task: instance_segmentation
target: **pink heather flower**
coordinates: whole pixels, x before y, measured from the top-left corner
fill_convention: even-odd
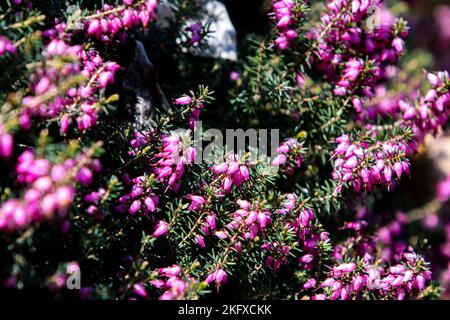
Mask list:
[[[401,274],[405,272],[406,268],[404,265],[399,264],[399,265],[394,266],[390,267],[390,272],[393,274]]]
[[[239,167],[239,171],[240,175],[244,181],[250,180],[249,179],[250,176],[248,168],[244,165],[240,165]]]
[[[176,104],[181,105],[187,105],[191,103],[192,102],[192,98],[186,95],[185,95],[181,97],[176,99],[175,102]]]
[[[240,74],[238,72],[234,71],[233,70],[230,74],[230,80],[235,81],[239,80],[240,76]]]
[[[111,71],[107,71],[101,73],[98,80],[99,86],[101,88],[105,88],[110,84],[114,83],[114,76],[112,72]]]
[[[177,265],[173,265],[170,267],[161,268],[160,271],[163,274],[168,277],[175,277],[179,275],[181,271],[181,267]]]
[[[361,60],[357,59],[353,59],[346,63],[343,78],[344,79],[348,81],[354,81],[358,78],[360,73],[361,73],[363,67],[363,63]]]
[[[239,170],[239,163],[236,161],[232,161],[229,165],[229,167],[227,173],[228,175],[232,175]]]
[[[223,163],[215,165],[211,168],[212,171],[218,174],[220,174],[224,173],[228,171],[228,164],[225,162],[223,162]]]
[[[16,52],[16,48],[10,40],[2,36],[0,36],[0,56],[4,55],[7,51],[9,53],[14,53]]]
[[[133,11],[128,9],[124,11],[122,19],[123,25],[123,26],[127,28],[131,28],[133,25]]]
[[[415,280],[415,285],[419,290],[423,290],[425,286],[425,279],[422,275],[418,275]]]
[[[194,195],[189,195],[188,197],[191,201],[191,203],[189,207],[189,210],[200,210],[206,202],[206,201],[203,197]]]
[[[71,186],[61,186],[60,188],[59,186],[55,192],[55,195],[56,201],[61,208],[63,209],[68,207],[72,202],[75,196],[75,191],[73,187]]]
[[[346,288],[342,288],[340,297],[342,301],[343,300],[347,300],[348,298],[348,289]]]
[[[360,291],[362,288],[364,284],[364,278],[359,275],[357,276],[356,276],[353,282],[353,287],[354,291]]]
[[[91,184],[93,179],[93,175],[91,170],[85,167],[83,167],[82,166],[76,175],[76,179],[80,184],[87,185]]]
[[[228,234],[226,232],[222,231],[216,231],[215,234],[219,239],[223,240],[228,238]]]
[[[334,89],[333,88],[333,93],[338,96],[345,96],[347,92],[346,88],[339,86]]]
[[[196,158],[197,152],[195,148],[191,147],[190,147],[186,149],[186,158],[188,163],[194,163],[194,162]]]
[[[141,206],[141,201],[139,200],[134,200],[129,209],[130,214],[134,214],[138,211],[140,210]]]
[[[306,81],[305,75],[301,74],[303,73],[299,73],[296,75],[296,79],[297,85],[300,89],[303,88],[304,88]]]
[[[363,112],[362,111],[362,102],[360,98],[354,98],[352,101],[353,107],[354,107],[356,112],[359,113]]]
[[[36,190],[44,193],[50,191],[52,186],[52,181],[48,176],[44,176],[37,179],[33,184],[33,188]]]
[[[206,221],[208,225],[212,230],[216,229],[216,218],[214,214],[212,213],[206,217]]]
[[[280,154],[276,156],[272,162],[271,161],[272,166],[279,166],[285,163],[287,159],[286,155],[282,154]]]
[[[280,36],[275,40],[276,46],[277,44],[278,49],[282,50],[286,50],[289,46],[289,44],[287,38],[284,36]]]
[[[56,204],[55,197],[51,194],[46,194],[42,199],[40,203],[40,209],[45,216],[50,217],[55,209],[56,209]]]
[[[292,19],[288,16],[286,15],[282,17],[280,17],[282,18],[278,21],[277,26],[278,27],[282,28],[288,26],[290,24],[291,20]]]
[[[88,29],[87,31],[88,35],[96,35],[98,36],[101,32],[101,28],[100,23],[98,19],[93,19],[89,24]]]
[[[166,222],[162,220],[161,220],[157,222],[154,228],[153,236],[157,238],[162,236],[166,234],[167,233],[169,228],[169,224]]]
[[[325,241],[329,239],[330,235],[329,232],[323,231],[325,232],[321,232],[319,236],[321,241]]]
[[[134,293],[142,297],[147,297],[147,293],[145,289],[145,288],[142,283],[137,283],[133,285],[133,293]]]
[[[251,203],[246,200],[240,200],[240,199],[236,201],[240,208],[245,209],[245,210],[250,208],[251,207]]]
[[[296,31],[294,30],[289,30],[285,32],[285,35],[288,40],[294,40],[297,36],[298,35]]]
[[[343,167],[348,169],[352,169],[356,167],[358,163],[357,157],[355,156],[353,156],[344,163]]]
[[[65,134],[67,131],[71,121],[69,117],[67,115],[63,115],[60,120],[60,127],[61,133]]]
[[[206,246],[204,239],[204,237],[198,234],[195,236],[195,240],[198,245],[202,248],[205,248]]]
[[[403,52],[404,41],[402,39],[398,37],[393,40],[392,44],[396,51],[399,53]]]
[[[353,272],[356,268],[356,264],[354,263],[344,263],[335,268],[336,271],[341,271],[347,273]]]
[[[214,274],[214,279],[218,285],[219,284],[226,283],[227,281],[227,276],[226,272],[222,269],[217,269]]]
[[[230,177],[226,177],[223,181],[222,185],[222,189],[227,193],[229,193],[231,189],[233,182],[231,178]]]
[[[427,76],[427,78],[429,82],[433,87],[437,87],[439,85],[440,81],[439,77],[432,73],[428,73]]]
[[[305,254],[307,255],[303,255],[300,259],[300,262],[305,263],[309,263],[313,261],[314,259],[313,255],[311,254]]]
[[[144,201],[145,206],[147,207],[150,212],[155,212],[158,204],[159,198],[156,196],[148,196],[150,197],[146,197]]]
[[[5,159],[10,157],[12,155],[13,151],[14,144],[13,143],[13,139],[12,135],[8,134],[1,134],[0,132],[0,156]]]
[[[414,273],[412,270],[407,270],[404,274],[403,282],[406,282],[404,283],[411,281],[413,279]]]
[[[315,286],[317,282],[315,279],[310,279],[306,281],[303,286],[304,289],[307,290],[311,288],[315,287]]]
[[[302,227],[307,227],[309,224],[309,222],[314,220],[315,219],[314,214],[311,209],[306,209],[301,211],[299,216],[300,220],[300,223]]]
[[[35,93],[39,95],[44,94],[49,88],[51,84],[50,80],[48,77],[44,76],[45,77],[42,77],[36,85],[34,91],[35,89]]]

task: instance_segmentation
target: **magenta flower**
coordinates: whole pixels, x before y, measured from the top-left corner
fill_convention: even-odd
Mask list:
[[[169,224],[166,222],[162,220],[161,220],[157,222],[154,228],[153,235],[153,236],[157,238],[162,236],[166,234],[168,232],[169,228]]]
[[[7,134],[1,134],[0,132],[0,156],[5,159],[11,157],[13,150],[14,145],[13,143],[13,139],[12,135],[5,133]]]
[[[185,95],[181,97],[176,99],[175,102],[176,104],[183,105],[187,105],[191,103],[192,102],[192,98],[186,95]]]
[[[195,240],[198,245],[202,248],[205,248],[206,246],[204,239],[204,237],[198,234],[195,236]]]
[[[142,283],[137,283],[133,285],[133,293],[134,293],[142,297],[147,297],[148,294],[147,293],[145,289],[145,288]]]
[[[311,279],[307,280],[303,285],[303,287],[306,291],[307,290],[311,288],[315,287],[315,286],[317,282],[315,279]]]
[[[134,200],[129,209],[130,214],[134,214],[140,210],[141,206],[142,205],[140,200]]]
[[[217,269],[214,273],[214,279],[218,285],[223,284],[221,283],[226,283],[228,277],[226,273],[223,269]]]
[[[4,55],[7,52],[12,54],[16,52],[16,48],[12,42],[8,39],[2,36],[0,36],[0,56]]]

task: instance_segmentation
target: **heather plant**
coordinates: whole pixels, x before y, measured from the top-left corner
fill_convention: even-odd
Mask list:
[[[428,299],[440,297],[439,277],[448,282],[448,271],[443,273],[428,262],[425,249],[406,236],[407,214],[390,214],[388,219],[379,219],[378,206],[411,175],[411,163],[427,137],[440,135],[446,129],[450,106],[450,80],[447,72],[432,70],[427,53],[407,49],[408,26],[398,1],[391,3],[375,0],[341,0],[321,1],[291,0],[269,1],[264,13],[265,31],[242,35],[238,40],[243,53],[237,63],[195,54],[207,49],[207,38],[215,36],[209,29],[209,17],[203,1],[173,0],[130,0],[77,2],[8,0],[0,5],[0,116],[0,231],[1,279],[5,292],[44,293],[52,297],[92,299],[211,299],[216,298],[345,300],[368,299]],[[253,148],[205,148],[204,136],[197,137],[195,129],[200,119],[205,129],[278,129],[280,144],[257,146],[274,150],[269,161],[255,156]],[[439,183],[434,204],[444,211],[450,198],[448,178]],[[74,273],[79,273],[80,288],[67,285]],[[213,162],[201,160],[205,149],[214,154]]]

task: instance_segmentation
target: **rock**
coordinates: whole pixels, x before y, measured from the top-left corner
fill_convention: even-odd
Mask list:
[[[135,41],[135,48],[134,55],[126,70],[122,83],[124,91],[123,100],[129,113],[133,123],[133,130],[140,131],[152,128],[151,122],[152,116],[156,109],[160,108],[169,111],[170,105],[158,82],[158,76],[156,68],[153,65],[147,55],[143,44],[139,41]]]

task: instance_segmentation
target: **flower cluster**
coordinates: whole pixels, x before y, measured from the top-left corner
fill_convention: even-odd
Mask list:
[[[273,3],[273,14],[276,20],[276,24],[277,30],[279,34],[275,41],[277,48],[281,50],[286,50],[289,46],[291,41],[297,38],[297,33],[295,29],[299,19],[302,13],[298,2],[294,0],[281,0]]]
[[[0,229],[14,230],[22,228],[32,223],[46,219],[50,219],[56,216],[64,216],[75,197],[75,182],[83,185],[87,185],[91,183],[93,179],[93,171],[100,171],[100,165],[97,159],[91,159],[89,150],[72,159],[68,159],[61,163],[51,164],[46,158],[37,158],[32,151],[26,150],[18,157],[18,161],[16,169],[17,181],[26,185],[23,198],[10,199],[3,203],[0,208]]]
[[[132,184],[130,193],[119,198],[120,205],[115,209],[119,211],[124,211],[128,210],[129,214],[135,214],[141,212],[146,215],[152,213],[156,211],[158,205],[159,197],[154,193],[152,189],[149,185],[148,179],[144,176],[140,176],[131,180]]]
[[[152,286],[158,289],[163,290],[163,294],[159,298],[159,300],[179,300],[188,299],[189,289],[197,285],[197,281],[190,277],[183,279],[181,272],[181,267],[178,265],[172,265],[172,266],[159,269],[156,274],[157,279],[151,280],[150,283]],[[143,293],[142,289],[140,289],[139,292]]]
[[[185,166],[194,163],[196,156],[196,150],[191,146],[184,146],[183,144],[182,137],[175,135],[167,135],[162,137],[162,143],[163,143],[161,152],[155,156],[158,160],[155,164],[154,172],[157,178],[161,182],[167,182],[167,189],[172,188],[176,193],[180,186],[180,181],[185,171]]]
[[[361,260],[354,262],[342,263],[332,267],[329,272],[327,280],[326,278],[319,286],[324,289],[325,293],[315,295],[312,299],[319,300],[332,299],[351,300],[364,298],[364,296],[371,293],[377,296],[381,299],[393,299],[402,300],[423,290],[425,286],[425,282],[431,278],[431,273],[428,269],[425,262],[422,257],[418,256],[413,252],[404,252],[402,260],[398,264],[390,266],[381,266],[371,261]]]
[[[233,213],[231,217],[231,221],[227,224],[225,228],[216,231],[215,236],[222,240],[228,239],[232,243],[234,248],[239,252],[242,248],[242,243],[235,240],[242,239],[246,241],[252,241],[259,233],[264,234],[265,230],[269,227],[272,221],[271,217],[272,215],[266,208],[259,208],[257,203],[252,204],[245,200],[238,200],[237,203],[240,208]]]
[[[336,139],[338,145],[334,152],[334,169],[332,174],[332,178],[339,181],[338,187],[335,190],[335,194],[339,193],[345,183],[351,184],[355,191],[368,190],[372,190],[375,185],[383,184],[388,186],[392,184],[396,175],[399,179],[404,173],[409,174],[409,163],[406,157],[415,149],[414,145],[408,143],[401,139],[392,139],[385,141],[376,141],[374,144],[367,140],[361,139],[360,141],[352,142],[348,135],[343,135]]]
[[[389,92],[384,85],[380,85],[375,88],[374,93],[372,100],[364,102],[364,108],[362,108],[362,103],[361,98],[354,102],[355,110],[360,118],[364,121],[370,120],[371,121],[375,121],[379,116],[384,118],[398,114],[400,100],[403,100],[407,98],[407,95],[403,93],[399,93],[394,96],[392,94],[388,94]]]
[[[34,73],[30,75],[31,93],[23,98],[23,107],[20,114],[20,123],[22,128],[29,129],[31,125],[31,116],[38,116],[48,118],[55,118],[66,105],[65,96],[60,94],[61,90],[65,92],[70,84],[71,77],[76,77],[80,71],[79,60],[78,55],[82,50],[81,46],[70,46],[62,40],[55,39],[48,44],[43,52],[43,56],[51,60],[37,69]],[[55,63],[49,63],[54,60]],[[59,61],[64,61],[61,63],[57,63]]]
[[[323,243],[329,239],[329,233],[318,228],[318,221],[314,213],[311,209],[302,209],[300,212],[294,223],[300,240],[299,247],[302,251],[302,255],[299,259],[301,268],[305,270],[310,270],[314,269],[318,261],[320,252],[319,243]]]
[[[272,267],[276,272],[282,265],[286,265],[288,262],[287,258],[289,257],[291,250],[291,246],[281,244],[277,242],[266,242],[261,245],[261,249],[265,250],[268,254],[265,260],[265,268]]]
[[[76,120],[77,126],[80,131],[85,130],[96,124],[97,114],[101,106],[98,96],[98,90],[103,90],[110,84],[114,82],[114,76],[119,67],[115,62],[104,62],[97,52],[93,50],[86,51],[79,46],[71,46],[59,39],[54,39],[47,45],[43,54],[48,59],[52,59],[55,63],[48,62],[38,69],[29,77],[32,85],[32,94],[23,97],[23,107],[20,117],[20,125],[27,130],[31,124],[31,116],[37,116],[49,119],[58,119],[62,133],[66,133],[72,119]],[[86,81],[81,81],[80,87],[72,86],[72,81],[81,74]],[[58,65],[57,61],[71,61]]]
[[[324,73],[330,81],[335,82],[334,94],[341,96],[346,96],[350,93],[360,93],[366,96],[373,96],[372,88],[378,83],[386,79],[388,74],[387,68],[396,63],[403,52],[403,39],[407,33],[406,26],[401,22],[396,22],[390,13],[383,7],[382,2],[378,0],[364,1],[333,0],[328,2],[326,11],[321,18],[321,23],[317,28],[310,31],[309,37],[316,42],[312,49],[314,53],[310,58],[316,69]],[[369,15],[369,9],[374,6],[383,13],[379,15],[381,19],[380,23],[368,28],[364,25],[370,22]]]
[[[434,132],[445,124],[447,120],[450,107],[450,93],[448,92],[449,84],[449,77],[447,72],[439,72],[438,74],[428,73],[428,80],[432,87],[424,96],[420,96],[415,104],[412,104],[404,100],[399,100],[399,112],[402,118],[404,126],[411,126],[419,141],[427,132]]]
[[[231,192],[232,187],[239,188],[242,184],[250,179],[249,164],[245,162],[241,162],[237,160],[237,156],[232,154],[227,154],[226,161],[219,164],[216,164],[210,167],[210,170],[216,175],[216,179],[221,179],[221,191],[227,194]]]
[[[355,234],[342,241],[335,244],[333,248],[333,264],[321,279],[315,278],[306,279],[303,288],[311,291],[313,300],[338,299],[345,300],[366,299],[370,296],[379,299],[397,299],[402,300],[406,298],[416,297],[424,290],[426,282],[432,278],[427,262],[413,251],[408,245],[393,241],[387,233],[400,235],[405,216],[401,214],[397,215],[398,219],[394,221],[383,229],[379,230],[377,235],[373,236],[367,233],[367,210],[360,208],[364,210],[358,210],[356,221],[346,222],[340,230],[348,230]]]
[[[101,188],[96,191],[93,191],[88,194],[84,197],[84,201],[90,206],[87,209],[88,214],[93,215],[100,216],[101,212],[99,210],[99,206],[108,194],[106,190],[103,188]]]
[[[273,218],[282,225],[284,230],[289,230],[293,237],[291,245],[287,243],[271,242],[267,241],[260,247],[268,252],[265,262],[267,266],[271,266],[276,270],[282,265],[287,264],[289,256],[290,256],[293,248],[302,253],[298,257],[299,266],[303,270],[313,270],[319,260],[319,256],[324,248],[323,244],[328,241],[329,237],[328,232],[324,231],[319,223],[317,218],[311,209],[303,207],[296,194],[285,194],[280,198],[283,200],[279,209],[274,212],[278,215]]]
[[[193,130],[195,126],[195,122],[199,120],[201,110],[204,108],[204,100],[203,98],[199,98],[197,99],[187,95],[183,95],[175,100],[175,104],[179,106],[183,106],[185,108],[183,112],[187,112],[186,113],[190,112],[190,115],[188,119],[189,129]]]
[[[84,23],[88,35],[94,36],[102,41],[109,42],[120,32],[141,25],[144,27],[148,26],[150,21],[155,18],[155,11],[157,4],[157,0],[141,0],[137,1],[131,0],[123,0],[123,5],[116,7],[114,7],[108,4],[105,4],[102,10],[97,11],[93,16],[83,18],[82,22]]]
[[[277,149],[278,154],[271,163],[273,167],[274,166],[280,166],[283,172],[289,175],[293,174],[295,169],[300,167],[302,163],[303,159],[302,154],[302,144],[295,139],[291,138],[283,142]]]

